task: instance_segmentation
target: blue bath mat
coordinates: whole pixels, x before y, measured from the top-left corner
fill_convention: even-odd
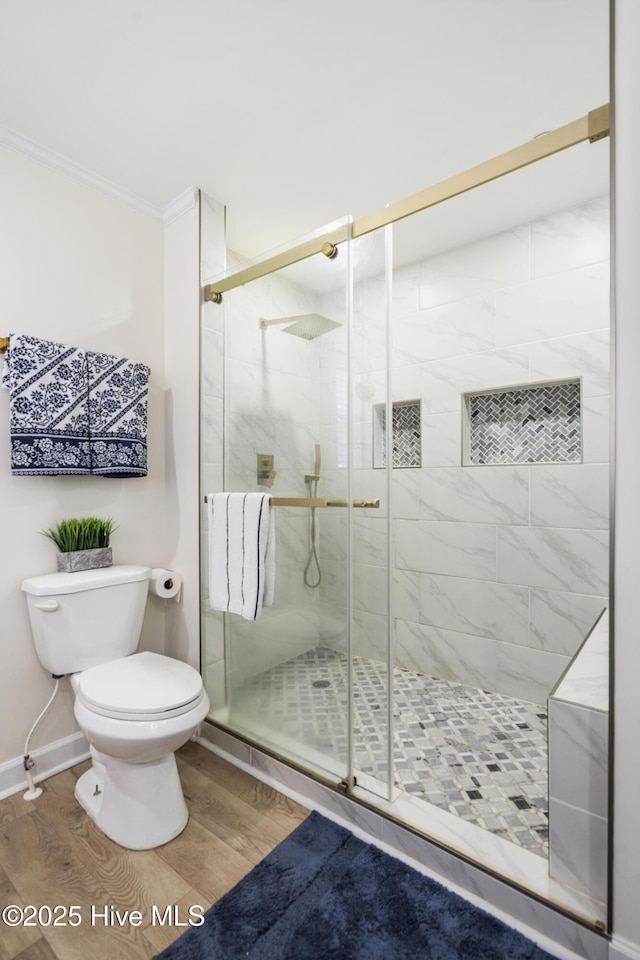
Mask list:
[[[204,925],[191,928],[154,960],[325,960],[468,960],[551,960],[550,955],[515,930],[391,856],[314,812],[228,893],[206,912]]]

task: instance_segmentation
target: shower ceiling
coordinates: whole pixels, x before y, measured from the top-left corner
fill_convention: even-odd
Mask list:
[[[253,257],[350,212],[357,218],[571,120],[608,101],[608,0],[398,0],[327,0],[321,5],[289,0],[166,0],[112,0],[107,4],[88,4],[83,0],[32,0],[27,4],[4,5],[0,35],[0,88],[11,93],[0,100],[0,123],[69,158],[162,208],[192,184],[227,205],[229,246],[245,257]],[[550,183],[544,171],[533,171],[518,201],[557,210],[606,192],[606,145],[585,151],[585,162]],[[483,236],[508,226],[510,200],[493,201],[489,191],[472,217],[433,221],[433,240],[449,246],[464,242],[466,223],[482,224]],[[514,223],[528,220],[526,208],[514,212]],[[0,143],[12,138],[0,129]]]

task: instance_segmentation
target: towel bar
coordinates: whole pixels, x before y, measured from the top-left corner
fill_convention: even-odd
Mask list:
[[[8,348],[10,344],[10,338],[6,337],[0,336],[0,353],[5,352]],[[147,367],[147,372],[150,377],[151,375],[151,368]]]
[[[270,505],[276,507],[288,506],[293,507],[319,508],[336,507],[346,507],[349,502],[345,499],[307,498],[270,497]],[[356,499],[354,498],[352,502],[353,507],[362,508],[379,508],[380,504],[380,499]],[[205,494],[203,502],[208,503],[208,498]]]

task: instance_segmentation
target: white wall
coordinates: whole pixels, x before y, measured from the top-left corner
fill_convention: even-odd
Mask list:
[[[640,834],[637,821],[637,799],[640,792],[640,752],[637,744],[640,727],[640,698],[637,687],[640,674],[640,631],[638,611],[638,585],[640,581],[640,453],[638,415],[638,371],[640,367],[640,272],[637,265],[640,254],[640,99],[640,61],[637,54],[640,43],[640,6],[636,0],[616,0],[614,6],[616,22],[615,87],[615,187],[614,264],[616,331],[615,364],[616,402],[615,494],[616,498],[614,589],[615,603],[615,686],[614,745],[613,924],[615,948],[610,956],[640,958],[640,917],[637,900],[640,889]]]
[[[185,211],[165,228],[165,269],[164,284],[165,304],[166,388],[164,409],[166,429],[166,513],[163,519],[167,541],[167,565],[181,574],[183,578],[181,602],[167,602],[167,632],[166,653],[200,668],[200,661],[198,505],[199,489],[199,379],[200,255],[199,192],[195,191]],[[221,234],[220,246],[225,242]]]
[[[9,462],[9,394],[0,390],[0,602],[2,611],[0,636],[0,763],[22,755],[25,735],[51,693],[52,682],[35,657],[24,597],[19,586],[24,577],[56,571],[55,546],[38,532],[65,517],[90,514],[112,516],[118,527],[112,539],[114,562],[163,563],[167,561],[163,311],[163,223],[101,195],[11,151],[0,148],[0,287],[2,291],[1,335],[23,332],[88,348],[110,352],[144,362],[151,368],[149,411],[149,476],[135,479],[109,479],[94,477],[11,477]],[[32,740],[34,749],[69,735],[77,730],[72,711],[72,699],[65,679],[60,699]],[[160,601],[148,605],[142,645],[162,651],[164,647],[164,610]]]

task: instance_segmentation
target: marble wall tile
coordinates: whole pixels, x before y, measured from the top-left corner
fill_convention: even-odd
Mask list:
[[[420,286],[419,307],[424,309],[474,296],[489,295],[501,287],[525,281],[529,275],[529,232],[527,227],[521,227],[465,246],[431,258],[420,264]]]
[[[389,641],[389,631],[388,620],[386,616],[366,611],[355,609],[353,613],[352,634],[352,649],[355,656],[366,657],[383,662],[387,662]]]
[[[544,528],[532,528],[499,526],[497,530],[498,581],[600,596],[607,594],[608,566],[608,536],[606,532]]]
[[[551,877],[570,886],[588,893],[594,898],[604,901],[607,895],[607,821],[552,798],[549,805],[550,854],[549,863]]]
[[[607,396],[610,390],[610,363],[609,330],[599,331],[530,344],[530,362],[529,377],[531,382],[582,378],[582,392],[583,398]]]
[[[506,643],[499,643],[496,650],[497,670],[496,692],[540,704],[546,708],[549,693],[571,661],[568,657]]]
[[[590,634],[561,681],[553,691],[553,699],[609,714],[610,627],[609,622],[609,611],[605,610],[599,618]]]
[[[221,305],[210,302],[203,302],[201,309],[202,322],[204,330],[212,330],[222,334],[224,327],[224,312]]]
[[[225,293],[223,304],[225,331],[225,349],[230,360],[244,360],[254,363],[261,363],[263,347],[267,331],[260,331],[259,320],[262,317],[267,319],[273,316],[271,308],[271,294],[273,283],[273,277],[264,277]]]
[[[223,473],[221,464],[209,464],[204,461],[201,465],[201,486],[204,493],[213,492],[221,492],[223,489]],[[201,522],[206,523],[206,506],[202,502],[201,507],[202,511]]]
[[[529,524],[529,466],[501,466],[455,467],[447,469],[423,469],[421,473],[420,494],[420,518],[424,520],[443,520],[473,523]]]
[[[347,608],[349,593],[349,572],[345,564],[334,561],[322,561],[322,584],[320,590],[320,602],[325,605],[333,603],[342,610]]]
[[[604,713],[559,702],[551,698],[549,702],[549,796],[601,817],[607,817],[608,806],[608,717]]]
[[[540,278],[496,292],[496,347],[526,343],[602,329],[609,324],[609,286],[608,263],[602,263]]]
[[[533,526],[573,527],[582,529],[607,530],[609,525],[609,469],[607,464],[567,464],[563,465],[536,465],[531,471],[531,522]]]
[[[354,328],[352,336],[352,362],[354,375],[366,375],[373,371],[382,371],[386,369],[387,347],[387,336],[386,329],[378,324],[373,322]]]
[[[529,380],[529,347],[519,346],[426,363],[421,368],[421,395],[423,402],[423,415],[453,412],[460,413],[462,403],[461,394],[465,393],[524,384]]]
[[[420,265],[418,261],[401,267],[394,266],[393,271],[391,314],[394,321],[398,317],[419,310],[420,272]]]
[[[527,646],[529,630],[529,588],[477,580],[462,579],[451,576],[437,576],[422,573],[419,580],[420,600],[419,619],[422,623],[462,633],[490,638]]]
[[[275,442],[276,432],[275,423],[271,418],[261,415],[237,413],[229,413],[228,418],[228,428],[227,447],[246,451],[263,452],[269,452]]]
[[[608,259],[609,255],[609,225],[610,197],[603,197],[569,210],[555,213],[532,223],[531,228],[532,270],[534,277],[571,269],[575,267]]]
[[[387,568],[389,559],[388,545],[389,541],[389,531],[386,519],[368,515],[363,509],[362,513],[354,514],[353,523],[353,551],[352,555],[354,562]]]
[[[222,399],[208,396],[203,396],[201,404],[202,438],[201,447],[201,457],[204,462],[211,464],[221,464],[223,460],[223,403]]]
[[[423,415],[422,420],[422,468],[460,466],[462,462],[462,419],[460,409],[454,413]]]
[[[283,470],[289,470],[298,471],[301,481],[305,481],[303,475],[313,473],[315,458],[315,444],[319,442],[319,432],[317,427],[310,423],[300,423],[288,418],[281,418],[270,422],[271,443],[265,450],[262,445],[257,452],[274,454],[274,468],[277,473]],[[253,447],[267,439],[264,435],[256,431],[253,440]]]
[[[589,398],[583,398],[582,410],[583,434],[582,438],[583,452],[583,462],[588,463],[605,463],[609,461],[610,441],[610,402],[608,396]]]
[[[335,471],[340,467],[344,467],[345,464],[338,461],[338,451],[344,452],[345,461],[346,463],[346,424],[339,424],[335,423],[318,426],[318,440],[321,445],[321,456],[322,460],[321,467],[322,476],[324,481],[327,471]]]
[[[317,539],[317,551],[320,559],[346,563],[348,546],[348,517],[346,511],[342,517],[338,515],[328,515],[326,510],[316,511]]]
[[[300,423],[313,423],[317,421],[318,400],[319,394],[317,381],[289,374],[285,375],[268,367],[264,367],[242,361],[236,360],[229,367],[227,381],[227,410],[230,415],[249,415],[291,420]]]
[[[299,567],[302,572],[309,556],[309,544],[308,521],[301,510],[293,508],[289,510],[279,507],[275,520],[276,534],[277,564],[288,563]]]
[[[202,392],[204,396],[223,398],[223,333],[205,327],[202,333],[202,368],[203,372],[202,385]]]
[[[394,662],[399,667],[431,676],[489,690],[496,690],[497,676],[497,642],[489,639],[441,629],[409,621],[397,620],[395,626]]]
[[[352,593],[352,602],[354,610],[362,611],[386,617],[389,609],[388,596],[387,570],[379,566],[370,566],[356,562],[353,566]]]
[[[531,589],[530,602],[530,645],[550,652],[572,657],[584,641],[608,601],[604,596],[589,596],[552,590]]]
[[[318,293],[314,290],[305,286],[293,279],[290,274],[296,269],[295,264],[292,268],[281,270],[273,276],[271,309],[275,317],[281,317],[318,311],[319,306],[318,299]]]
[[[351,462],[353,469],[357,471],[371,469],[374,467],[373,447],[373,424],[371,419],[364,421],[355,421],[352,426],[351,435]]]
[[[392,331],[393,365],[397,368],[421,362],[483,351],[494,347],[494,316],[493,297],[473,297],[403,316],[394,317]]]
[[[376,499],[380,500],[378,508],[365,508],[357,511],[355,515],[363,519],[386,519],[388,514],[388,506],[387,475],[386,470],[370,467],[361,469],[354,469],[352,473],[352,482],[353,494],[355,498]],[[410,470],[397,470],[392,472],[392,478],[406,473],[417,472]]]
[[[318,382],[320,366],[319,340],[308,341],[285,332],[286,324],[271,327],[265,330],[258,329],[257,335],[251,327],[243,339],[246,360],[255,357],[254,362],[266,368],[280,373],[286,376],[291,374]],[[258,347],[251,352],[248,346],[254,343]]]
[[[421,572],[489,580],[495,579],[496,565],[496,528],[490,525],[435,522],[420,522],[397,520],[395,526],[395,566],[402,569],[416,570]]]
[[[353,376],[352,415],[355,421],[365,420],[369,421],[372,417],[372,405],[385,403],[387,394],[387,381],[386,372],[384,368],[374,371],[369,371],[363,374]]]
[[[415,571],[393,569],[391,617],[407,621],[413,621],[417,623],[420,619],[420,581],[421,575]]]
[[[347,654],[349,647],[349,616],[347,607],[333,601],[329,602],[321,600],[319,608],[320,613],[316,645],[325,646]]]
[[[420,486],[422,471],[418,469],[408,468],[406,469],[396,469],[392,471],[392,478],[393,518],[418,519],[420,508]]]

